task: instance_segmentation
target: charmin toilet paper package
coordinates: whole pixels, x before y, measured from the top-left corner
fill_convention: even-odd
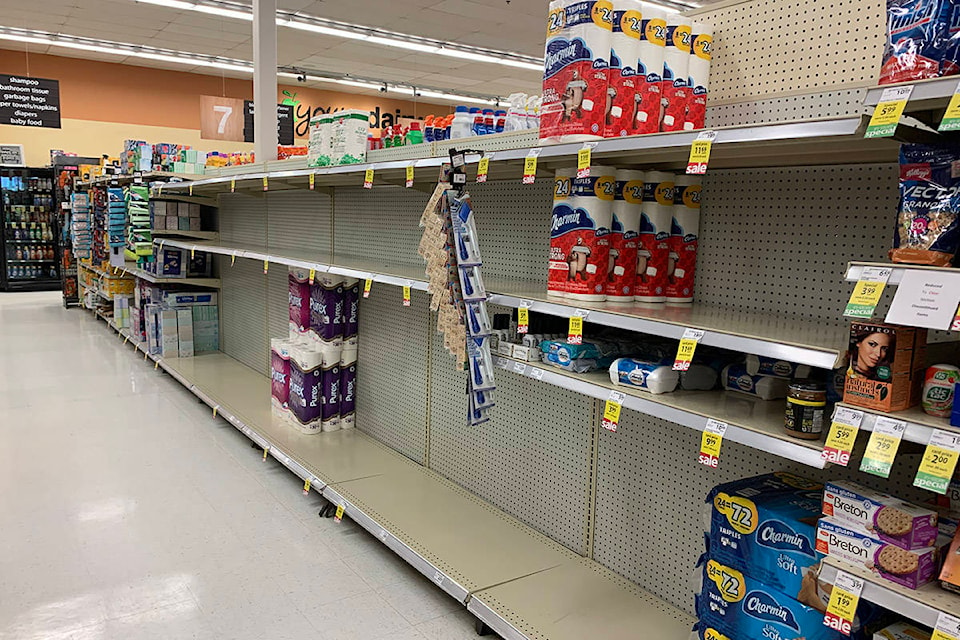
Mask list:
[[[669,242],[674,203],[675,174],[652,171],[645,174],[644,192],[641,210],[638,249],[637,278],[635,289],[635,300],[643,302],[664,302],[666,298],[669,254]]]
[[[331,126],[331,164],[340,165],[361,163],[365,161],[368,144],[369,124],[369,112],[362,110],[343,110],[333,114]]]
[[[670,18],[667,27],[662,86],[662,101],[664,108],[661,126],[661,131],[677,131],[682,129],[685,121],[689,89],[688,84],[691,36],[691,23],[687,19],[676,16]]]
[[[638,62],[643,19],[639,2],[635,0],[615,0],[612,29],[612,41],[607,98],[609,103],[605,118],[605,137],[622,137],[634,134],[636,98],[639,89]]]
[[[562,222],[558,217],[571,216],[573,211],[570,206],[572,195],[572,182],[577,172],[576,168],[557,169],[555,176],[551,228],[551,241],[549,261],[548,284],[548,296],[564,297],[566,293],[566,284],[569,279],[569,268],[565,245],[554,232]]]
[[[612,384],[629,386],[648,391],[654,394],[668,393],[675,390],[680,380],[680,373],[672,370],[672,366],[629,358],[618,358],[609,367],[609,373]]]
[[[674,196],[669,243],[669,253],[665,294],[667,302],[684,303],[693,302],[694,285],[699,233],[701,186],[699,177],[684,175],[678,175],[675,179]]]
[[[607,0],[552,0],[550,4],[545,55],[542,104],[540,115],[540,135],[542,139],[569,142],[602,138],[607,104],[608,72],[612,35],[613,4]]]
[[[639,134],[654,133],[659,131],[662,109],[662,85],[666,44],[667,25],[663,13],[653,9],[645,9],[643,17],[643,25],[639,49],[638,72],[638,90],[636,98],[634,133]]]
[[[712,57],[713,37],[713,31],[712,26],[694,22],[692,26],[691,43],[691,54],[688,67],[688,94],[686,114],[683,126],[684,130],[702,129],[705,125],[705,113],[709,84],[709,74]]]
[[[616,168],[603,166],[590,166],[590,176],[572,179],[572,194],[568,205],[554,207],[554,223],[551,234],[551,245],[560,247],[568,265],[567,278],[565,285],[566,297],[583,301],[605,301],[606,277],[609,264],[609,239],[616,182],[615,178]]]
[[[617,170],[615,174],[616,186],[613,208],[612,226],[610,236],[609,261],[606,289],[607,302],[632,302],[634,298],[640,218],[644,184],[644,172],[632,170]]]

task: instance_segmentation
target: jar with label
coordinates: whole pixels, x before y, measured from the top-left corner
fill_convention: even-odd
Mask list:
[[[824,419],[826,412],[826,388],[823,383],[809,379],[796,379],[789,385],[785,418],[785,429],[787,434],[793,437],[810,440],[816,440],[822,438]]]

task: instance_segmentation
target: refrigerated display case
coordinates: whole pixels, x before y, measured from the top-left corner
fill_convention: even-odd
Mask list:
[[[0,256],[4,260],[0,273],[0,286],[5,291],[30,290],[55,290],[60,288],[57,208],[53,170],[45,168],[0,168],[0,196],[2,200],[3,232],[0,242]]]
[[[75,179],[82,179],[81,167],[100,164],[100,158],[57,155],[53,158],[54,179],[58,206],[57,211],[59,235],[58,256],[64,307],[79,305],[79,286],[76,259],[73,253],[73,245],[70,222],[72,214],[70,197],[74,190]]]

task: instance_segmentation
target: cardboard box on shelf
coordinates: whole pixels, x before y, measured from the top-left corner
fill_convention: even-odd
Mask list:
[[[849,363],[845,379],[844,402],[854,405],[882,411],[899,411],[919,403],[926,364],[926,329],[899,326],[876,322],[856,322],[850,324]]]

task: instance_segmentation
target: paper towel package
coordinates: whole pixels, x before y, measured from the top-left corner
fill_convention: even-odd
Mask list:
[[[693,301],[694,285],[699,232],[701,186],[699,177],[678,174],[675,179],[674,200],[669,243],[669,252],[665,293],[667,302],[678,303],[688,303]]]
[[[662,109],[662,85],[667,26],[664,14],[655,10],[648,9],[644,11],[641,39],[639,46],[638,75],[638,92],[636,98],[634,133],[639,134],[655,133],[659,131]]]
[[[540,137],[554,141],[570,142],[601,139],[604,132],[604,122],[608,104],[608,71],[611,48],[613,6],[609,0],[552,0],[550,4],[545,55],[542,104],[540,114]]]
[[[333,114],[331,137],[331,160],[333,165],[340,165],[361,163],[365,161],[368,144],[369,124],[369,112],[364,110],[343,110]]]
[[[606,288],[607,302],[632,302],[634,298],[641,208],[645,176],[643,172],[632,170],[617,170],[615,174],[616,186],[610,237],[609,260]]]
[[[678,16],[670,18],[667,27],[662,88],[662,100],[664,108],[661,126],[661,131],[678,131],[684,127],[689,88],[688,83],[691,36],[691,22]]]
[[[332,130],[333,114],[321,114],[310,120],[310,133],[308,141],[308,160],[309,166],[330,166],[332,162]]]
[[[623,137],[634,134],[636,97],[638,90],[637,64],[639,60],[639,53],[642,24],[641,4],[635,0],[617,0],[613,16],[612,31],[612,40],[607,97],[609,105],[606,111],[604,133],[605,137]]]
[[[563,289],[566,297],[584,301],[605,301],[606,278],[609,262],[609,242],[615,187],[615,167],[591,166],[589,177],[575,178],[571,181],[571,197],[566,201],[555,202],[553,210],[549,280],[553,283],[547,286],[551,289]]]
[[[705,113],[709,84],[709,74],[712,57],[713,37],[713,26],[694,22],[692,26],[691,43],[691,54],[688,66],[688,93],[686,114],[683,126],[684,130],[702,129],[705,125]]]
[[[671,173],[652,171],[646,173],[640,219],[638,245],[638,258],[636,271],[635,300],[642,302],[665,302],[669,259],[669,241],[674,200],[675,176]]]

